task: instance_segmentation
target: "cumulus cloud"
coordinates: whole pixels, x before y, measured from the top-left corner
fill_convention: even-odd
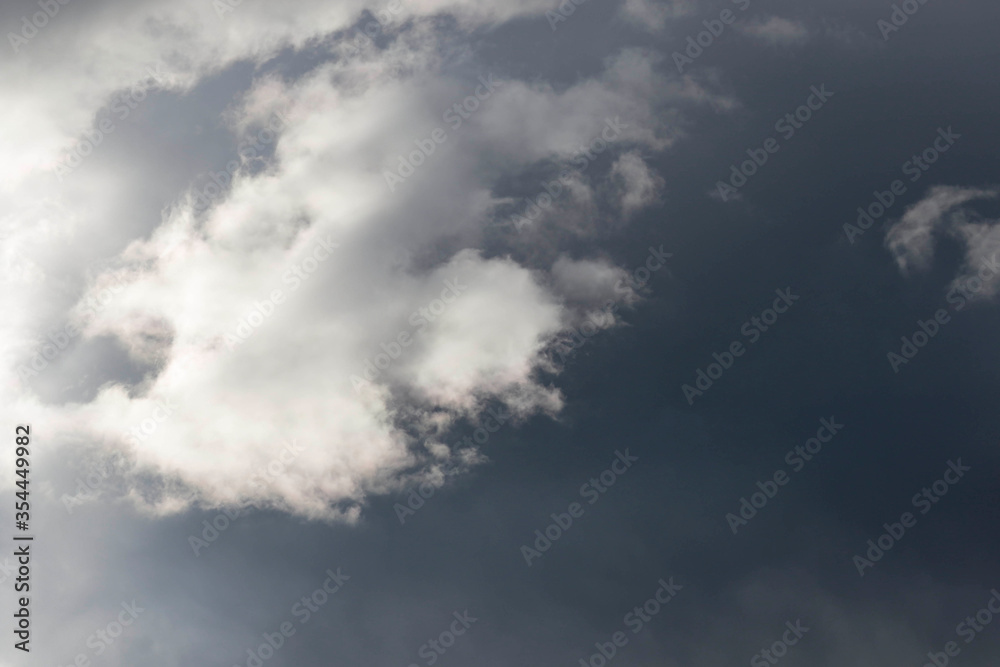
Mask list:
[[[736,107],[735,99],[719,93],[709,84],[691,78],[663,74],[663,55],[646,49],[629,48],[605,60],[602,74],[557,91],[548,83],[510,81],[503,84],[503,90],[471,121],[479,131],[475,138],[486,151],[500,156],[512,173],[532,172],[532,185],[524,197],[491,195],[489,217],[495,224],[512,228],[529,244],[557,229],[586,237],[608,226],[607,207],[620,218],[624,169],[628,164],[634,177],[638,164],[631,158],[610,171],[598,166],[603,157],[631,152],[640,146],[663,152],[684,137],[684,113],[690,109],[707,106],[723,111]],[[656,175],[649,175],[653,185],[659,187]],[[539,169],[550,175],[538,179]],[[629,206],[636,204],[635,193],[629,200]]]
[[[87,93],[75,99],[80,114],[43,129],[45,153],[15,155],[22,190],[3,192],[13,242],[4,246],[4,304],[14,316],[1,325],[3,362],[21,381],[5,388],[7,411],[49,423],[58,447],[84,447],[125,461],[121,492],[152,513],[174,512],[193,504],[209,507],[255,504],[317,518],[355,520],[366,497],[420,479],[441,484],[441,461],[478,462],[476,453],[439,445],[456,419],[474,419],[487,403],[503,403],[518,419],[563,407],[550,352],[553,340],[610,302],[635,300],[619,269],[602,258],[539,255],[529,262],[482,250],[482,225],[502,199],[494,194],[500,179],[539,168],[569,169],[566,198],[552,212],[599,204],[610,187],[617,216],[653,204],[664,183],[644,162],[639,151],[665,151],[682,135],[675,125],[687,107],[728,102],[697,83],[661,75],[657,53],[633,48],[607,60],[602,73],[565,88],[445,68],[435,23],[420,16],[450,11],[462,22],[480,25],[538,11],[542,3],[411,2],[389,44],[352,49],[335,39],[326,46],[336,55],[295,76],[259,75],[224,117],[237,142],[259,132],[276,113],[283,119],[266,156],[238,154],[217,196],[205,205],[194,190],[178,193],[149,233],[138,234],[120,219],[124,181],[140,186],[152,175],[123,172],[116,163],[89,163],[59,188],[52,169],[60,150],[90,123],[107,97],[133,79],[125,61],[157,62],[165,94],[187,89],[241,57],[261,62],[281,48],[302,48],[356,20],[356,8],[304,3],[302,16],[284,9],[276,26],[268,6],[246,2],[221,18],[193,5],[135,5],[120,20],[141,30],[153,14],[187,36],[181,41],[109,43],[102,55],[63,53],[83,60],[59,74],[71,78],[77,66],[97,69],[68,87]],[[41,375],[58,378],[102,341],[119,350],[121,367],[74,400],[44,398],[38,390]],[[446,136],[390,189],[386,178],[437,130]],[[494,89],[456,128],[445,113],[480,89],[486,79]],[[22,92],[34,107],[65,104],[72,95],[53,87]],[[103,228],[119,245],[85,242],[84,230]],[[106,25],[96,16],[81,28],[95,41]],[[612,162],[601,165],[592,151],[611,154]],[[225,29],[218,40],[201,23]]]
[[[25,44],[17,44],[14,57],[0,64],[0,84],[8,91],[7,122],[0,129],[0,141],[5,147],[5,159],[0,167],[0,188],[12,189],[36,170],[55,169],[61,155],[87,130],[96,112],[115,93],[147,79],[151,68],[160,73],[157,86],[186,91],[206,76],[216,73],[241,60],[264,61],[285,49],[300,49],[353,26],[368,4],[361,0],[332,3],[315,0],[296,0],[279,6],[259,0],[247,0],[228,11],[217,9],[227,4],[193,0],[123,3],[106,0],[85,5],[67,4]],[[374,11],[385,27],[379,31],[392,32],[409,19],[449,13],[468,26],[494,24],[516,16],[542,13],[553,4],[547,0],[519,0],[514,2],[455,0],[426,0],[402,2],[396,1]],[[12,27],[19,26],[16,14],[6,19]]]

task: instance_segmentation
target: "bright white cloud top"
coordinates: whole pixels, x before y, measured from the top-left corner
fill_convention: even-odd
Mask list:
[[[571,258],[556,252],[547,238],[556,227],[583,235],[618,226],[662,196],[664,181],[641,156],[668,148],[680,133],[667,120],[678,120],[687,106],[731,107],[731,102],[674,73],[659,53],[630,49],[607,61],[602,74],[563,88],[477,70],[474,54],[451,54],[433,17],[450,13],[461,30],[481,28],[519,16],[544,14],[554,2],[413,1],[372,8],[382,23],[367,23],[385,47],[356,37],[362,3],[297,2],[295,8],[247,0],[224,10],[204,2],[70,3],[0,66],[0,84],[12,94],[0,133],[6,156],[0,170],[4,239],[0,277],[5,318],[0,325],[0,357],[9,378],[1,404],[7,420],[37,422],[56,457],[71,452],[124,456],[129,463],[118,490],[152,512],[256,503],[315,518],[356,518],[365,497],[435,474],[441,460],[471,455],[439,444],[456,418],[475,418],[488,402],[503,402],[519,417],[561,409],[552,342],[612,300],[633,301],[635,293],[613,288],[627,273],[599,256]],[[213,131],[243,139],[263,136],[262,157],[240,151],[211,201],[193,186],[199,168],[173,196],[155,230],[139,229],[129,217],[137,191],[161,178],[109,160],[84,159],[68,174],[59,166],[80,139],[100,129],[99,112],[128,90],[179,96],[238,62],[255,63],[306,50],[323,54],[318,64],[292,75],[258,74]],[[513,201],[493,195],[498,181],[542,164],[552,165],[566,187],[529,226],[502,230],[511,253],[487,253],[484,232]],[[84,382],[75,374],[98,340],[114,339],[144,376],[139,382],[112,378],[79,402],[56,401],[43,385]],[[385,176],[440,128],[445,135],[402,182],[389,189]],[[446,112],[473,95],[484,79],[495,82],[489,95],[465,105],[458,128],[444,120]],[[303,450],[281,460],[281,475],[258,475],[277,461],[289,441]],[[528,265],[513,250],[531,246],[538,258]],[[613,140],[596,142],[611,122],[619,128]]]

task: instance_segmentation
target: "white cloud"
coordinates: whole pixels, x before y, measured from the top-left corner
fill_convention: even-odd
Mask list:
[[[49,85],[23,91],[29,108],[53,108],[42,128],[44,153],[15,155],[21,188],[1,193],[12,235],[0,276],[8,317],[0,327],[0,349],[6,369],[26,369],[49,329],[72,323],[84,332],[41,372],[62,379],[61,358],[76,360],[98,339],[114,339],[144,378],[136,383],[117,377],[76,402],[52,403],[36,395],[32,379],[4,388],[4,413],[46,424],[53,448],[83,446],[126,454],[132,470],[124,481],[128,496],[151,512],[173,512],[190,505],[268,505],[310,517],[354,519],[365,497],[422,477],[437,479],[442,456],[475,462],[475,452],[428,448],[460,417],[473,417],[489,401],[505,402],[517,416],[558,412],[563,398],[547,372],[558,371],[547,356],[552,340],[609,300],[634,301],[632,290],[615,288],[624,274],[604,259],[569,260],[544,251],[529,264],[481,252],[482,222],[497,203],[491,191],[503,176],[570,160],[620,116],[621,132],[605,149],[617,160],[611,169],[591,163],[572,177],[565,206],[594,206],[610,186],[620,187],[614,205],[629,212],[652,201],[662,184],[635,151],[666,150],[680,134],[670,121],[680,120],[683,107],[727,102],[694,82],[660,75],[660,55],[632,49],[608,60],[602,73],[564,89],[509,79],[394,192],[388,190],[383,172],[444,122],[442,112],[471,93],[479,82],[443,73],[439,45],[430,21],[414,20],[387,48],[345,52],[295,79],[260,76],[225,118],[239,137],[252,133],[276,111],[288,120],[273,143],[274,159],[262,172],[243,164],[209,211],[197,212],[192,193],[182,193],[150,235],[137,238],[120,211],[132,185],[141,187],[154,177],[113,164],[87,163],[63,186],[50,174],[53,156],[88,124],[109,93],[131,80],[125,60],[163,63],[165,88],[185,88],[236,59],[260,54],[259,41],[270,34],[273,43],[300,46],[356,17],[354,11],[304,3],[302,14],[267,29],[273,10],[247,1],[220,20],[191,5],[136,5],[124,10],[119,23],[142,28],[153,14],[186,34],[183,56],[151,42],[107,43],[102,53],[70,53],[84,64],[67,65]],[[461,5],[462,21],[499,21],[516,11],[535,12],[540,3],[502,4]],[[272,463],[286,441],[305,447],[278,474],[253,485],[254,473]],[[112,275],[124,277],[113,298],[95,311],[80,304],[105,293]],[[95,14],[79,28],[96,38],[108,27]],[[55,110],[72,98],[76,114],[60,120]],[[460,5],[440,2],[415,5],[426,13]],[[67,83],[86,66],[98,68],[91,76]],[[443,293],[458,280],[462,294]],[[88,269],[98,259],[109,268]]]
[[[886,235],[885,244],[893,256],[900,270],[905,273],[927,269],[934,253],[934,234],[939,231],[961,229],[967,226],[962,205],[977,200],[996,197],[999,191],[990,189],[964,188],[949,186],[936,186],[930,190],[925,198],[907,208],[902,218],[889,229]]]
[[[949,186],[938,186],[931,189],[925,198],[908,208],[901,219],[887,231],[885,245],[893,255],[900,270],[905,274],[928,269],[933,259],[935,244],[943,234],[959,240],[964,247],[965,254],[964,263],[951,286],[960,288],[968,298],[989,298],[1000,292],[1000,267],[997,263],[997,255],[1000,251],[1000,220],[985,220],[967,205],[973,202],[996,199],[1000,194],[999,188],[965,188]]]
[[[758,40],[770,45],[778,45],[783,46],[803,43],[808,40],[809,34],[805,25],[801,22],[775,16],[765,19],[758,19],[738,28],[742,32]]]
[[[0,126],[0,141],[5,147],[5,159],[0,165],[0,188],[13,189],[34,171],[54,168],[57,160],[88,128],[97,110],[116,92],[148,78],[149,67],[160,73],[161,87],[185,91],[206,75],[218,72],[240,60],[264,61],[285,48],[298,49],[354,24],[369,3],[359,0],[332,3],[315,0],[294,0],[280,4],[248,0],[220,16],[213,3],[196,0],[147,0],[133,3],[116,2],[70,3],[11,58],[0,63],[0,84],[7,93],[4,115],[7,121]],[[498,23],[516,16],[542,13],[554,3],[548,0],[520,0],[513,2],[470,0],[410,0],[376,8],[377,14],[398,3],[400,11],[386,14],[388,32],[410,19],[451,12],[465,25]]]

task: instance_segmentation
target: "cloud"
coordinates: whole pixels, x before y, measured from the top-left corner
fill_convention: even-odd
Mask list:
[[[199,81],[242,60],[262,63],[286,49],[298,50],[351,27],[369,5],[361,0],[331,3],[314,0],[296,0],[280,5],[250,0],[220,14],[216,7],[225,4],[192,0],[125,3],[109,1],[61,6],[60,12],[26,44],[0,66],[0,83],[8,93],[7,121],[0,129],[0,141],[5,147],[5,159],[0,167],[0,189],[12,190],[35,171],[54,169],[61,154],[72,146],[90,126],[95,114],[116,92],[148,79],[150,69],[159,73],[157,87],[186,92]],[[425,0],[386,3],[400,8],[395,13],[379,7],[375,13],[386,18],[384,32],[392,32],[409,20],[449,12],[464,26],[492,25],[518,16],[540,14],[553,4],[545,0],[519,0],[515,2],[452,0]],[[7,19],[13,28],[18,19]]]
[[[630,301],[635,298],[630,289],[624,290],[618,285],[629,277],[624,269],[614,266],[604,259],[596,259],[574,260],[562,254],[553,264],[551,271],[551,277],[557,291],[565,300],[587,309],[596,309],[613,300],[621,300],[625,294],[625,300]]]
[[[617,181],[620,194],[620,204],[623,216],[628,217],[635,212],[659,200],[665,181],[655,171],[651,170],[642,158],[637,152],[632,151],[621,156],[612,167],[612,175]]]
[[[342,41],[329,44],[337,55],[294,77],[260,73],[224,117],[237,143],[256,134],[277,114],[284,120],[263,156],[238,155],[217,196],[205,208],[193,188],[176,195],[152,229],[137,236],[117,211],[130,183],[142,188],[151,175],[124,171],[115,162],[89,162],[57,189],[49,167],[31,166],[19,193],[7,192],[15,236],[2,279],[20,288],[4,292],[10,312],[29,313],[28,304],[44,300],[47,311],[4,322],[1,341],[6,366],[25,382],[6,388],[7,410],[52,425],[54,449],[84,446],[127,461],[120,492],[151,513],[172,513],[193,505],[270,507],[313,518],[355,520],[366,498],[424,478],[439,483],[441,458],[476,461],[475,452],[425,448],[424,441],[437,442],[458,419],[471,418],[490,402],[505,404],[517,418],[559,412],[563,397],[552,381],[551,343],[610,301],[633,301],[631,289],[616,289],[622,271],[601,258],[567,259],[549,251],[526,261],[482,250],[482,222],[497,204],[497,182],[544,165],[566,165],[616,123],[618,136],[604,143],[611,165],[590,159],[570,180],[566,206],[597,201],[614,185],[616,215],[627,215],[652,202],[663,185],[638,152],[667,150],[681,135],[675,125],[686,107],[726,102],[697,83],[661,75],[657,53],[630,48],[607,60],[602,71],[567,88],[450,70],[443,64],[440,34],[433,20],[412,20],[383,48],[344,49]],[[221,64],[242,57],[263,58],[248,37],[268,11],[246,2],[223,20],[249,23],[238,40],[208,49],[196,27],[186,59],[166,67],[164,87],[188,89]],[[121,363],[76,400],[51,400],[36,390],[42,378],[64,383],[102,340],[120,351]],[[392,191],[384,175],[439,128],[447,137]],[[496,91],[456,129],[443,114],[477,90],[485,76],[496,82]],[[295,20],[282,39],[294,49],[350,16]],[[75,124],[85,128],[101,97],[129,80],[126,74],[81,84],[94,99]],[[79,333],[40,369],[32,366],[51,328]],[[468,20],[493,21],[512,12],[499,4],[457,9]],[[102,227],[119,245],[99,245],[83,232]],[[52,133],[54,147],[74,133],[73,124]],[[289,460],[276,460],[289,442],[303,449]],[[427,12],[456,5],[425,2]],[[260,475],[276,465],[281,475]]]
[[[536,160],[575,156],[601,136],[610,121],[622,129],[615,138],[616,143],[631,142],[646,144],[658,150],[665,150],[683,135],[678,122],[683,107],[704,104],[724,106],[732,103],[728,97],[711,91],[694,80],[664,75],[659,65],[664,61],[662,54],[646,49],[628,48],[604,60],[604,71],[599,76],[583,80],[561,91],[556,91],[551,84],[510,81],[491,103],[471,121],[482,125],[483,138],[489,142],[489,148],[519,160]]]
[[[1000,220],[994,220],[987,223],[962,225],[956,231],[961,237],[966,247],[965,263],[951,286],[964,288],[962,293],[981,298],[992,298],[1000,292],[1000,265],[997,258],[1000,253]]]
[[[935,234],[939,232],[960,233],[967,239],[976,237],[967,233],[971,231],[968,220],[968,211],[962,205],[973,201],[996,198],[1000,190],[992,189],[964,188],[951,186],[937,186],[932,188],[922,200],[908,207],[903,216],[887,231],[885,245],[893,256],[898,267],[904,274],[927,269],[933,257]]]
[[[801,44],[808,40],[809,34],[807,29],[803,23],[775,16],[765,19],[758,19],[738,28],[741,32],[769,45],[778,46]]]
[[[1000,292],[1000,266],[997,262],[997,256],[1000,251],[1000,219],[984,219],[967,204],[996,199],[1000,193],[1000,188],[965,188],[950,186],[938,186],[931,189],[925,198],[908,208],[901,219],[890,228],[886,234],[885,245],[893,255],[899,269],[904,274],[928,270],[932,262],[936,243],[945,235],[957,240],[964,249],[964,261],[951,287],[959,290],[968,298],[990,298]]]
[[[651,0],[625,0],[619,11],[622,19],[636,27],[652,32],[662,31],[670,19],[691,15],[697,7],[695,3],[689,0],[664,0],[658,3]]]

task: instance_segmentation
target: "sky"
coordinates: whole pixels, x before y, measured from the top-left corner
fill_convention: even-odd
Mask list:
[[[993,666],[1000,649],[1000,570],[997,564],[1000,238],[995,30],[1000,8],[990,3],[739,0],[339,0],[138,0],[13,0],[1,6],[0,110],[0,420],[11,442],[1,481],[3,537],[30,536],[28,575],[20,572],[14,539],[0,554],[0,609],[7,620],[0,666],[396,667],[610,665]],[[28,643],[13,631],[28,608]]]

